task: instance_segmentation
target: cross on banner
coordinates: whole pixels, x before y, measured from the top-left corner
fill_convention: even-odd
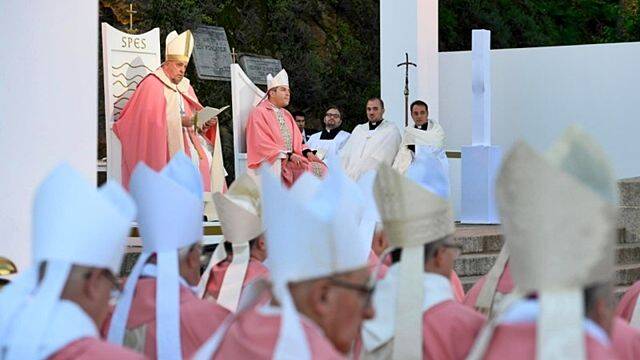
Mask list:
[[[138,30],[136,29],[134,29],[133,26],[133,14],[135,14],[139,11],[134,11],[133,9],[133,5],[134,4],[130,3],[128,12],[129,14],[129,32],[132,33]]]
[[[398,64],[397,67],[405,66],[405,85],[404,89],[405,109],[405,126],[408,126],[408,108],[409,88],[409,81],[408,72],[409,66],[413,65],[411,66],[417,67],[416,63],[410,62],[409,63],[408,53],[405,53],[405,62],[403,63]]]

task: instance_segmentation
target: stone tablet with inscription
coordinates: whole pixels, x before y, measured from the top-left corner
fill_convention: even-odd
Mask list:
[[[244,55],[240,57],[239,62],[244,71],[254,84],[267,85],[266,76],[269,74],[275,75],[282,70],[282,65],[279,59],[275,59]]]
[[[224,28],[212,26],[200,26],[194,32],[195,44],[193,54],[198,77],[202,79],[230,81],[230,74],[231,52]]]

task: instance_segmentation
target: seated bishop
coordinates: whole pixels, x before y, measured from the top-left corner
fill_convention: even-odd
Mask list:
[[[284,68],[274,78],[270,73],[267,77],[267,96],[250,112],[246,127],[247,159],[249,169],[255,171],[262,165],[271,165],[275,171],[279,172],[283,183],[289,187],[305,172],[310,172],[319,177],[324,175],[326,168],[324,164],[302,140],[302,136],[290,112],[285,109],[290,100],[290,92],[288,76]]]
[[[178,35],[174,30],[166,37],[165,60],[161,66],[142,80],[131,97],[113,128],[122,145],[122,183],[128,188],[131,175],[138,162],[143,162],[158,172],[179,152],[185,152],[199,171],[205,192],[221,192],[225,186],[225,171],[223,166],[221,145],[219,133],[215,119],[197,119],[197,113],[203,108],[185,74],[194,45],[193,34],[188,30]],[[207,124],[203,128],[211,138],[201,135],[195,123]]]
[[[0,292],[0,359],[94,359],[103,358],[126,359],[143,359],[141,355],[100,339],[98,328],[107,315],[112,294],[117,294],[119,284],[115,277],[119,272],[128,233],[136,212],[134,202],[120,185],[110,181],[98,190],[68,165],[60,165],[45,179],[36,192],[33,210],[33,266],[22,273]]]
[[[393,170],[390,166],[380,166],[375,183],[375,194],[382,221],[392,249],[393,264],[377,286],[373,301],[376,318],[364,322],[362,329],[363,359],[381,359],[385,358],[404,359],[465,359],[485,321],[485,317],[457,302],[449,279],[452,272],[454,260],[460,253],[460,247],[454,243],[453,236],[455,228],[452,210],[446,200]],[[407,229],[426,229],[422,231],[407,231]]]
[[[222,228],[224,242],[218,245],[214,251],[200,281],[201,296],[213,301],[232,312],[236,311],[242,290],[250,283],[260,278],[268,277],[268,270],[263,264],[267,256],[267,252],[261,214],[260,193],[257,185],[249,175],[245,174],[236,180],[225,194],[217,193],[213,197]]]
[[[338,156],[339,152],[344,146],[350,135],[351,134],[341,129],[343,112],[335,106],[331,106],[327,110],[324,117],[323,124],[324,126],[322,131],[311,135],[307,143],[310,149],[313,149],[318,157],[323,160]]]
[[[112,343],[124,345],[151,358],[170,359],[189,358],[223,321],[229,313],[226,309],[198,297],[193,288],[199,283],[201,264],[201,242],[203,235],[202,210],[202,182],[197,170],[191,161],[182,153],[177,153],[159,174],[144,164],[138,165],[131,179],[130,191],[138,207],[138,222],[143,244],[143,249],[125,284],[123,293],[113,311],[110,322],[106,324],[108,339]]]
[[[402,142],[393,163],[394,169],[404,174],[415,159],[417,154],[425,152],[430,153],[437,157],[442,167],[446,170],[447,178],[449,166],[445,150],[445,135],[442,126],[434,119],[428,119],[429,112],[428,105],[424,102],[420,100],[416,100],[410,105],[411,115],[414,124],[407,126],[404,130],[402,138]]]
[[[616,229],[615,180],[600,148],[578,129],[572,129],[567,132],[545,156],[540,155],[523,142],[517,143],[506,157],[498,176],[496,192],[509,256],[509,267],[518,293],[503,300],[498,315],[484,328],[468,359],[494,359],[517,358],[521,359],[570,358],[608,359],[617,358],[612,345],[617,343],[615,325],[611,315],[613,311],[614,250]]]
[[[353,197],[358,191],[353,191],[355,184],[345,183],[346,177],[338,171],[332,171],[312,196],[312,202],[305,201],[290,191],[283,188],[274,177],[267,173],[262,173],[263,208],[271,278],[272,301],[258,303],[238,312],[228,326],[219,330],[197,354],[196,359],[279,359],[283,358],[300,359],[343,359],[348,355],[358,334],[362,321],[373,316],[370,300],[372,290],[367,265],[368,248],[362,246],[363,242],[353,240],[358,238],[358,218],[362,211],[362,204]],[[296,218],[292,224],[290,218]]]

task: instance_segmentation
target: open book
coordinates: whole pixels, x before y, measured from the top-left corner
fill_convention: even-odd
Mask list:
[[[206,123],[208,121],[214,117],[218,116],[221,113],[226,110],[230,106],[225,106],[219,109],[207,106],[205,107],[197,113],[196,118],[197,120],[196,125],[198,129],[202,129]]]

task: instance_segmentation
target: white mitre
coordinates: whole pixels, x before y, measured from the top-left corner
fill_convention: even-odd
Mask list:
[[[178,35],[177,31],[173,31],[167,35],[165,42],[165,61],[173,61],[188,62],[191,56],[194,46],[194,38],[190,30],[187,30]]]
[[[539,359],[576,358],[586,358],[583,324],[585,313],[583,297],[583,288],[612,280],[614,272],[614,254],[616,223],[616,201],[615,182],[611,169],[598,145],[582,132],[574,128],[569,130],[548,155],[547,160],[524,143],[517,143],[506,157],[497,181],[497,196],[505,238],[509,248],[511,273],[519,290],[524,293],[537,292],[541,308],[537,323],[537,353]]]
[[[359,226],[360,228],[361,236],[369,238],[369,245],[371,248],[371,242],[374,236],[377,225],[381,223],[380,215],[376,204],[373,192],[374,183],[377,172],[371,169],[358,178],[357,184],[364,198],[364,212]]]
[[[422,307],[424,296],[423,282],[424,262],[424,245],[453,235],[455,229],[452,209],[446,200],[424,188],[420,185],[397,172],[387,165],[380,165],[374,186],[374,193],[385,230],[392,248],[403,248],[399,267],[393,354],[393,358],[420,358],[422,354]]]
[[[244,174],[233,183],[225,194],[215,193],[213,199],[220,221],[225,242],[231,243],[233,250],[233,255],[231,263],[225,274],[216,303],[234,313],[237,309],[244,280],[250,259],[250,241],[256,239],[264,232],[261,218],[260,191],[254,180],[249,175]],[[204,294],[212,267],[228,258],[223,242],[217,246],[201,279],[198,290],[201,298]]]
[[[181,358],[179,295],[179,267],[178,250],[197,243],[202,240],[203,234],[202,216],[203,206],[203,189],[200,174],[185,154],[179,151],[159,174],[143,163],[139,163],[131,177],[130,191],[138,207],[138,222],[143,244],[143,250],[128,278],[121,298],[116,306],[109,330],[108,338],[110,342],[117,344],[123,343],[129,311],[137,282],[147,261],[154,253],[157,257],[157,280],[156,303],[157,333],[163,335],[158,337],[157,344],[158,358]]]
[[[287,190],[267,170],[261,175],[265,227],[273,294],[281,305],[282,319],[279,336],[274,355],[275,359],[289,358],[310,359],[311,353],[296,309],[288,289],[288,283],[315,279],[366,268],[368,252],[362,251],[362,243],[359,239],[358,225],[362,210],[357,210],[361,196],[353,191],[355,184],[345,182],[346,177],[339,171],[331,172],[322,183],[311,201],[302,201]]]
[[[282,69],[275,77],[270,74],[267,75],[267,92],[271,89],[279,86],[283,86],[289,88],[289,80],[288,75],[285,69]]]
[[[3,289],[2,314],[11,315],[12,332],[5,332],[7,323],[0,324],[4,336],[0,340],[6,351],[4,359],[24,359],[47,358],[67,344],[66,339],[74,339],[74,335],[81,331],[95,330],[95,323],[87,329],[72,328],[56,329],[56,338],[45,338],[56,308],[62,302],[60,298],[73,265],[107,269],[114,274],[119,273],[128,233],[136,211],[133,201],[120,185],[110,181],[98,190],[67,164],[59,166],[45,179],[36,192],[33,210],[33,266],[20,278]],[[29,290],[30,298],[27,303],[21,299],[4,301],[4,295],[20,295],[12,290],[13,286]],[[43,279],[38,283],[39,266],[46,262],[46,271]]]

